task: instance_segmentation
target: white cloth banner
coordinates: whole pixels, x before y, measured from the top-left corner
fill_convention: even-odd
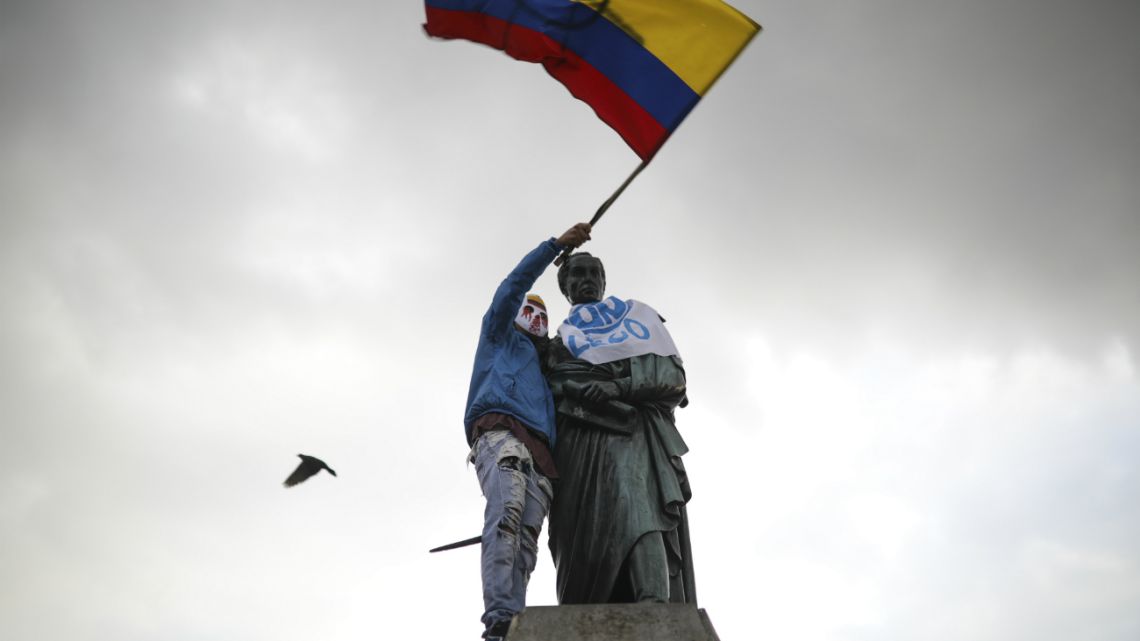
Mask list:
[[[677,349],[661,318],[653,308],[636,300],[624,301],[612,296],[600,302],[577,305],[571,308],[569,316],[559,328],[558,333],[564,344],[573,356],[594,364],[606,363],[630,357],[652,353],[664,356],[679,356]]]

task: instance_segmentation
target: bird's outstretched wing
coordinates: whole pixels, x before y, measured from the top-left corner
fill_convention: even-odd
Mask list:
[[[301,462],[297,467],[284,482],[284,487],[292,487],[306,480],[317,473],[322,469],[326,469],[335,476],[335,473],[322,461],[314,457],[303,455],[297,455],[301,458]]]

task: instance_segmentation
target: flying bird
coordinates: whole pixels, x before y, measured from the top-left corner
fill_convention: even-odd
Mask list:
[[[301,459],[301,463],[297,467],[283,483],[286,488],[294,486],[304,481],[324,469],[335,477],[337,473],[321,460],[315,457],[302,454],[296,455]]]

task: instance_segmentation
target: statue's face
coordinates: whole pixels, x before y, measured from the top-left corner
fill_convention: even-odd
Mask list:
[[[566,294],[572,304],[590,303],[600,301],[604,294],[605,284],[601,261],[591,256],[587,256],[572,260],[567,272],[566,283]]]

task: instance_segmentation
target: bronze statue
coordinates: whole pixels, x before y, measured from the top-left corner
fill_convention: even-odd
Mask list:
[[[675,425],[674,407],[687,405],[685,375],[679,355],[656,311],[639,301],[604,298],[605,274],[601,261],[585,252],[571,255],[558,272],[559,287],[574,307],[547,351],[547,374],[554,395],[559,441],[554,453],[560,476],[551,508],[549,544],[557,570],[557,595],[560,603],[696,602],[686,508],[691,492],[681,457],[688,449]]]

